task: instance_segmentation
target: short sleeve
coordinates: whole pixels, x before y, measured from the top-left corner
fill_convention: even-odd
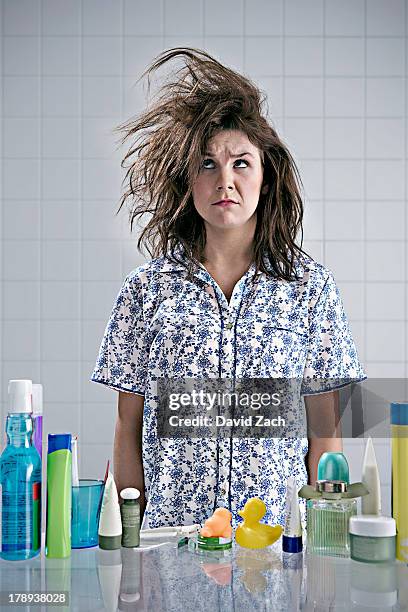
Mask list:
[[[143,301],[140,280],[133,274],[126,278],[117,298],[105,330],[96,364],[91,377],[91,381],[104,384],[116,390],[144,395],[145,389],[148,358],[148,348],[146,344],[146,328],[143,313]]]
[[[304,395],[330,391],[365,379],[366,376],[358,358],[357,351],[350,330],[339,291],[331,272],[329,272],[319,296],[310,313],[308,349],[302,383],[302,391]]]

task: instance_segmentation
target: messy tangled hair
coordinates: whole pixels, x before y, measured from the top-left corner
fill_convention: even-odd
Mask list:
[[[224,66],[204,51],[186,47],[170,49],[158,55],[140,78],[147,75],[149,93],[151,74],[171,59],[182,56],[184,64],[173,73],[152,103],[142,114],[115,128],[124,134],[121,144],[130,139],[132,144],[121,163],[122,168],[128,168],[124,180],[126,189],[120,200],[119,211],[126,201],[130,201],[130,226],[147,213],[151,216],[138,238],[138,248],[145,246],[151,257],[166,255],[172,259],[177,259],[177,246],[182,244],[190,275],[197,261],[202,261],[206,239],[205,224],[193,205],[192,187],[199,172],[207,142],[220,130],[241,130],[259,150],[264,170],[263,182],[269,185],[268,193],[260,195],[257,211],[257,222],[253,249],[256,272],[261,271],[281,279],[290,280],[296,279],[295,268],[296,260],[306,253],[295,242],[299,229],[303,240],[302,226],[303,206],[299,188],[301,182],[296,165],[290,153],[262,113],[266,97],[250,80]]]

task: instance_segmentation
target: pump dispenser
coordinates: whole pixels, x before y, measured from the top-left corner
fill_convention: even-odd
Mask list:
[[[39,554],[41,541],[41,457],[32,442],[33,430],[33,422],[31,417],[32,405],[31,401],[32,389],[32,380],[10,380],[8,388],[9,396],[9,411],[6,422],[7,445],[0,458],[0,478],[2,501],[2,536],[0,557],[7,560],[24,560]]]

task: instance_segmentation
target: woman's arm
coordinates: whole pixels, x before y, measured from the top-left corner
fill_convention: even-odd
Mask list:
[[[339,391],[333,391],[312,396],[305,396],[305,403],[307,416],[309,448],[307,458],[307,464],[309,484],[314,485],[317,479],[317,468],[320,457],[324,452],[342,452],[342,445],[341,428],[339,420]]]
[[[118,414],[116,424],[114,442],[114,475],[118,493],[123,489],[127,487],[136,487],[140,492],[140,506],[141,518],[142,520],[145,508],[144,479],[142,456],[142,433],[143,417],[144,397],[135,394],[119,392],[118,401]]]

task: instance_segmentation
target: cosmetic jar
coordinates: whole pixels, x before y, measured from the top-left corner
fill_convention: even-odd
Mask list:
[[[394,562],[396,553],[396,524],[394,518],[375,515],[358,515],[350,518],[349,526],[350,540],[350,555],[353,560],[362,562],[375,563]]]

